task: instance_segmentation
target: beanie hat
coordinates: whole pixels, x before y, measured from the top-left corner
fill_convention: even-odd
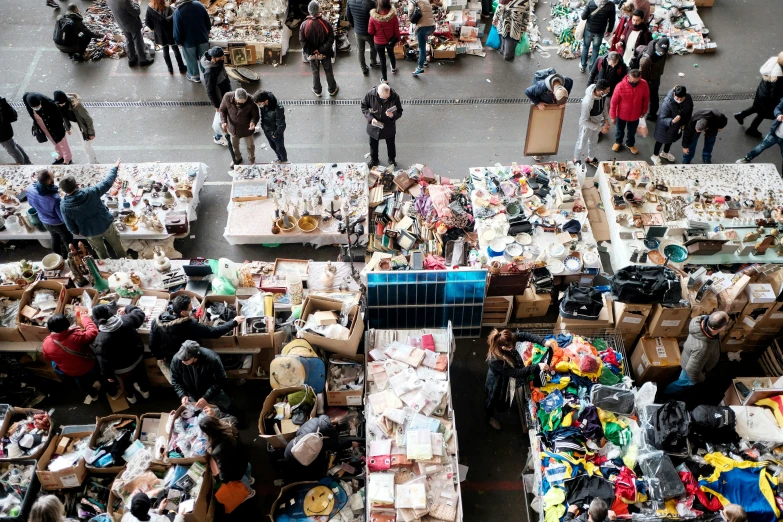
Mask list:
[[[215,46],[209,50],[208,53],[211,58],[216,58],[223,57],[225,53],[224,52],[223,48],[219,46]]]
[[[308,5],[308,12],[311,16],[315,17],[319,15],[321,11],[320,6],[317,0],[312,0]]]

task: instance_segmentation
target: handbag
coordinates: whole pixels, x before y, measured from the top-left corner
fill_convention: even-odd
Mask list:
[[[385,28],[381,26],[384,36],[387,40],[387,42],[386,47],[393,50],[396,44],[399,40],[399,36],[398,38],[395,34],[390,38],[386,35]]]
[[[416,26],[421,19],[423,15],[419,7],[418,3],[416,3],[413,13],[410,16],[410,22]]]
[[[45,143],[48,139],[42,129],[35,123],[33,123],[32,128],[32,134],[36,139],[38,143]]]
[[[222,484],[215,495],[216,500],[223,505],[226,513],[231,513],[241,504],[247,499],[250,492],[246,485],[241,481],[233,481]]]
[[[662,266],[643,266],[631,265],[618,270],[612,278],[610,287],[613,297],[619,302],[633,304],[664,304],[673,305],[679,302],[682,297],[682,287],[678,276],[672,269]]]
[[[308,466],[314,462],[323,448],[323,437],[320,433],[320,429],[315,432],[304,435],[295,442],[292,448],[291,453],[298,462],[304,466]]]
[[[600,312],[603,307],[603,301],[601,292],[592,287],[582,286],[577,283],[571,283],[565,292],[560,305],[560,313],[563,317],[572,319],[594,321],[598,319]]]

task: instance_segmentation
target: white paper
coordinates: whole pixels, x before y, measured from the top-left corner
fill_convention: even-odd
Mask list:
[[[401,484],[397,486],[396,495],[395,507],[399,508],[418,509],[423,509],[427,508],[426,491],[425,485],[421,483],[415,483],[411,484]]]
[[[393,504],[395,499],[394,490],[394,473],[369,473],[369,483],[367,493],[368,500],[372,503],[379,504]]]
[[[407,449],[407,458],[418,460],[428,460],[432,458],[432,447],[430,435],[432,433],[428,430],[408,430],[407,435],[406,447]]]
[[[422,381],[418,379],[416,372],[412,368],[408,368],[406,371],[398,373],[389,379],[389,382],[394,390],[395,394],[399,397],[413,390],[420,388],[422,385]]]

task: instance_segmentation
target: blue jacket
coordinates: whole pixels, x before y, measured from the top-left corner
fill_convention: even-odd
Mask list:
[[[552,84],[553,80],[560,80],[570,95],[573,85],[573,80],[568,77],[564,77],[558,74],[553,74],[543,80],[535,82],[525,90],[525,93],[534,105],[536,105],[542,102],[546,104],[556,104],[556,100],[553,93]]]
[[[206,8],[198,1],[188,0],[184,0],[179,5],[174,13],[173,23],[174,39],[177,44],[190,49],[209,42],[209,32],[211,28],[211,22]]]
[[[63,223],[63,219],[60,208],[61,200],[59,193],[40,195],[34,183],[26,190],[29,204],[37,211],[38,216],[42,223],[50,225],[59,225]]]
[[[69,231],[74,235],[78,234],[87,237],[100,235],[106,231],[113,222],[113,217],[101,200],[101,196],[110,190],[116,178],[118,171],[117,167],[113,167],[107,176],[95,186],[76,190],[73,194],[65,196],[61,203],[60,208],[63,219]]]
[[[774,118],[772,126],[769,132],[774,134],[778,126],[782,123],[776,119],[783,113],[783,98],[774,109]]]

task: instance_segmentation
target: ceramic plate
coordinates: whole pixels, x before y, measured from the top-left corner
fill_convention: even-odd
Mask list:
[[[650,250],[656,250],[658,249],[660,245],[660,241],[658,239],[652,238],[651,239],[647,239],[643,242],[646,248]]]
[[[565,252],[565,247],[559,243],[555,243],[550,245],[547,249],[548,254],[553,257],[557,257],[563,255]]]
[[[505,249],[505,255],[513,257],[520,256],[523,251],[523,247],[515,243],[510,243],[512,244],[507,245]]]
[[[596,252],[586,252],[582,254],[583,261],[585,266],[594,267],[598,266],[599,256]]]
[[[547,263],[547,267],[551,274],[561,274],[564,270],[564,263],[557,259],[552,259]]]
[[[514,238],[510,236],[506,236],[502,239],[505,241],[506,245],[510,245],[510,244],[514,243]]]
[[[519,244],[524,246],[532,243],[532,237],[530,234],[526,233],[520,233],[515,236],[515,241]]]
[[[574,256],[569,256],[565,258],[563,263],[566,269],[571,272],[578,272],[582,267],[582,261],[578,258]]]
[[[669,257],[672,262],[679,263],[684,262],[688,258],[688,254],[687,249],[679,245],[671,244],[662,249],[665,256]]]
[[[485,229],[481,234],[481,239],[485,242],[491,242],[496,236],[496,232],[492,229]]]
[[[490,243],[489,248],[493,251],[497,253],[496,255],[500,255],[505,250],[506,244],[504,238],[494,238]]]

